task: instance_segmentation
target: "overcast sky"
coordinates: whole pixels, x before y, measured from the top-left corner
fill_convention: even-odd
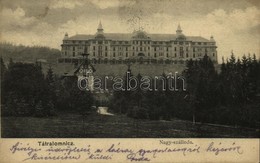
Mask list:
[[[259,57],[260,51],[260,7],[259,0],[166,0],[138,0],[134,1],[120,0],[24,0],[1,0],[0,5],[1,12],[0,19],[1,41],[6,41],[18,44],[31,45],[42,45],[60,49],[60,45],[66,31],[71,36],[77,34],[95,34],[100,19],[103,25],[104,31],[108,33],[113,32],[128,33],[139,28],[138,18],[140,18],[140,25],[147,33],[175,33],[178,24],[179,22],[185,35],[202,36],[209,39],[212,34],[217,42],[219,58],[220,62],[222,56],[229,56],[232,49],[237,56],[242,56],[243,54],[254,53]]]

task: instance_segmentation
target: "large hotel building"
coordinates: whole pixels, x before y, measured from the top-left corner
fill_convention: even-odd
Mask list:
[[[201,59],[205,55],[209,56],[213,62],[217,63],[217,45],[212,35],[209,40],[199,36],[187,36],[183,34],[180,25],[177,26],[176,34],[151,34],[141,30],[135,31],[132,33],[108,33],[104,32],[101,21],[98,26],[96,34],[92,35],[83,35],[79,34],[69,37],[67,33],[66,33],[61,46],[62,52],[62,57],[57,61],[60,63],[76,63],[83,59],[81,54],[86,53],[90,55],[88,57],[92,63],[111,63],[111,64],[132,62],[133,63],[142,63],[147,64],[151,63],[168,64],[172,64],[183,63],[190,59]]]

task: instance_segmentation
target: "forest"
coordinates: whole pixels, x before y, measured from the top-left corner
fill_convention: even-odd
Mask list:
[[[167,89],[164,91],[161,89],[149,91],[138,89],[134,91],[118,91],[112,92],[107,100],[103,101],[97,100],[94,94],[88,91],[82,91],[77,86],[77,77],[65,78],[61,78],[54,73],[51,65],[44,76],[40,62],[28,63],[14,62],[11,58],[7,65],[1,57],[1,108],[2,116],[28,116],[41,117],[58,116],[61,112],[72,111],[86,115],[94,111],[92,106],[109,106],[113,113],[118,114],[123,114],[135,119],[158,120],[164,120],[179,119],[204,123],[209,123],[251,127],[255,128],[259,127],[259,121],[258,116],[260,112],[260,61],[256,59],[256,55],[250,56],[243,56],[242,59],[237,59],[233,53],[230,57],[221,64],[221,71],[218,73],[215,69],[213,62],[206,56],[200,60],[190,60],[186,63],[186,67],[182,74],[185,78],[187,89],[182,91],[171,91]],[[131,76],[135,76],[138,80],[142,78],[141,74],[132,74],[130,69]],[[162,85],[158,81],[158,89]],[[167,75],[162,72],[162,76]]]
[[[51,64],[53,64],[57,62],[57,58],[60,57],[60,50],[42,46],[30,46],[20,45],[16,45],[12,43],[5,42],[1,42],[0,45],[0,52],[1,56],[5,62],[8,62],[11,57],[15,62],[28,62],[33,63],[37,60],[43,60]]]

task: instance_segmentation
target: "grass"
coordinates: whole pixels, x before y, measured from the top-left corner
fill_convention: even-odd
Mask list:
[[[259,131],[253,129],[229,128],[222,126],[214,126],[206,124],[201,124],[193,125],[192,122],[179,120],[165,121],[136,120],[125,116],[126,115],[104,116],[95,114],[84,116],[74,113],[60,113],[59,116],[42,118],[28,117],[2,117],[1,137],[6,138],[157,138],[161,137],[166,138],[209,138],[216,137],[214,138],[231,137],[242,138],[259,137]]]

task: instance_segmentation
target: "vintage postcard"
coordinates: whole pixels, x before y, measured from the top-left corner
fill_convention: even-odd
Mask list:
[[[0,0],[0,37],[1,71],[1,121],[0,162],[7,163],[26,162],[30,163],[55,162],[78,162],[82,163],[109,162],[201,163],[236,163],[259,163],[260,110],[260,1],[256,0],[43,0]]]

